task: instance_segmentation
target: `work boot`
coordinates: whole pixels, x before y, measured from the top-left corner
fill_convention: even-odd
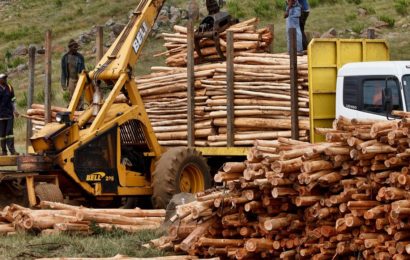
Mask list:
[[[9,138],[11,139],[7,139],[7,144],[8,150],[9,150],[11,155],[18,155],[20,154],[16,152],[14,145],[14,138]]]
[[[6,156],[7,154],[6,144],[6,140],[0,140],[0,144],[2,151],[2,156]]]

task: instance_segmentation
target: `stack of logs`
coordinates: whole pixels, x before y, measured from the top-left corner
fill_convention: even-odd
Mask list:
[[[291,137],[291,120],[289,56],[282,54],[254,53],[241,53],[234,60],[234,69],[235,73],[234,86],[235,97],[234,102],[235,125],[234,144],[238,146],[251,146],[256,138],[267,140],[273,140],[279,137]],[[187,68],[159,67],[153,67],[153,73],[135,79],[137,84],[154,131],[160,144],[166,146],[187,146]],[[227,146],[227,136],[226,75],[226,63],[212,63],[195,66],[195,146]],[[308,113],[309,115],[307,60],[306,56],[298,58],[299,88],[299,106],[300,134],[301,140],[307,139],[309,126]],[[34,130],[41,129],[44,125],[44,105],[34,104],[26,113],[33,119]],[[54,122],[57,111],[66,111],[66,109],[52,106],[52,117]],[[128,102],[123,94],[122,97],[117,98],[117,102]],[[81,112],[77,111],[75,117],[79,116]]]
[[[148,75],[136,79],[140,95],[141,95],[152,126],[158,140],[161,145],[176,146],[187,146],[187,131],[188,127],[187,118],[188,109],[187,104],[187,68],[153,67],[154,72]],[[212,126],[212,122],[208,112],[206,110],[206,100],[205,89],[202,85],[201,80],[212,78],[216,68],[224,66],[222,64],[195,65],[195,135],[196,139],[195,146],[207,146],[207,136],[215,134],[215,130]]]
[[[289,259],[301,258],[308,259],[332,259],[336,257],[356,259],[363,257],[367,259],[410,259],[410,227],[409,223],[410,211],[410,134],[408,130],[410,126],[410,113],[395,112],[404,119],[393,121],[351,120],[340,117],[335,123],[333,129],[316,129],[320,133],[326,135],[327,143],[313,144],[281,138],[274,141],[256,141],[245,162],[235,163],[226,163],[216,176],[214,181],[225,184],[222,188],[198,194],[196,201],[177,207],[177,214],[171,219],[175,222],[163,240],[176,251],[185,251],[192,255],[219,256],[240,259],[274,258]]]
[[[254,52],[267,50],[273,39],[273,34],[270,29],[266,27],[259,29],[257,27],[259,21],[255,18],[239,23],[228,28],[227,31],[231,31],[234,32],[234,50],[237,52],[241,51]],[[168,66],[179,67],[184,67],[187,63],[186,56],[187,58],[187,29],[188,28],[176,25],[174,28],[175,33],[163,33],[162,35],[166,43],[164,45],[168,50],[155,56],[167,55],[166,62]],[[202,39],[200,43],[201,52],[206,60],[220,59],[216,49],[214,40],[210,39]],[[221,33],[220,38],[220,45],[223,52],[225,53],[227,44],[226,41],[226,31]],[[194,55],[196,64],[199,64],[199,56],[195,51]]]
[[[273,140],[279,137],[291,137],[290,102],[290,87],[289,56],[284,54],[250,53],[241,52],[234,58],[234,89],[235,97],[234,101],[235,127],[236,127],[234,144],[240,146],[251,146],[256,138],[267,140]],[[186,68],[153,67],[153,73],[139,78],[136,81],[155,132],[160,144],[172,146],[181,145],[187,145],[187,75]],[[196,146],[226,146],[227,133],[226,94],[227,83],[226,74],[226,63],[213,63],[195,66],[195,128]],[[298,57],[299,82],[300,132],[301,139],[307,139],[309,126],[308,115],[309,111],[308,92],[307,57]]]
[[[5,207],[2,211],[0,216],[2,223],[0,226],[0,234],[13,234],[18,231],[25,231],[32,230],[46,234],[52,234],[62,232],[69,232],[87,234],[92,234],[93,230],[92,225],[105,230],[119,229],[128,232],[137,232],[141,230],[152,229],[158,229],[164,221],[165,215],[165,210],[142,210],[138,208],[134,209],[93,209],[52,202],[42,201],[40,205],[43,209],[37,210],[26,208],[15,204]]]
[[[285,54],[251,53],[240,53],[234,59],[234,111],[235,121],[234,144],[240,146],[252,146],[254,139],[273,140],[282,137],[291,137],[290,73],[289,55]],[[227,146],[227,103],[226,99],[227,79],[227,72],[226,68],[216,68],[213,78],[201,81],[206,90],[207,102],[207,111],[212,119],[216,134],[208,137],[208,146]],[[307,57],[298,57],[299,91],[299,102],[300,140],[307,140],[309,127],[309,103],[307,61]]]

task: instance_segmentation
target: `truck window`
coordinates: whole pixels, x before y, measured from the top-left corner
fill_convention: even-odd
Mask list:
[[[384,108],[383,101],[383,92],[386,85],[386,79],[375,79],[373,80],[367,80],[363,81],[363,107],[362,111],[367,112],[384,115],[386,112]],[[403,110],[400,97],[400,90],[398,85],[395,80],[387,80],[387,87],[392,90],[393,100],[393,110]]]
[[[406,107],[407,107],[407,111],[410,111],[410,75],[405,75],[402,80],[403,84],[404,93],[405,97]]]
[[[348,108],[356,110],[360,107],[358,103],[360,95],[359,96],[360,88],[360,82],[359,78],[355,77],[345,77],[344,81],[343,94],[343,103],[346,108]]]

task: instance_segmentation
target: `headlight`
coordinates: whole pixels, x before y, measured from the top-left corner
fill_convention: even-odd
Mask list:
[[[63,124],[69,125],[73,124],[72,123],[70,119],[70,112],[58,112],[56,116],[56,122]]]
[[[60,123],[62,122],[62,118],[61,114],[57,114],[56,116],[56,120],[59,124]]]

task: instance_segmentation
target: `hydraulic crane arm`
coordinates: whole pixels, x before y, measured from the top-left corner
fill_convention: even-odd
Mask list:
[[[48,124],[31,138],[35,151],[41,153],[62,153],[67,148],[72,150],[76,149],[74,144],[80,144],[101,132],[115,125],[125,124],[121,116],[128,118],[135,114],[142,124],[147,137],[147,144],[155,154],[161,154],[160,147],[154,134],[132,74],[132,67],[136,64],[145,43],[165,0],[141,0],[128,23],[98,64],[95,69],[90,72],[81,72],[74,94],[69,105],[68,112],[59,116],[64,119],[62,124],[52,123]],[[112,117],[114,100],[121,92],[129,98],[128,108],[116,112]],[[74,122],[74,115],[83,95],[85,103],[90,105]],[[110,93],[103,99],[99,85],[102,80],[112,87]],[[70,138],[62,143],[57,143],[63,133]]]
[[[94,70],[84,75],[86,83],[84,87],[77,87],[74,97],[71,101],[69,108],[72,116],[80,100],[81,93],[85,92],[86,101],[91,104],[94,92],[92,86],[87,86],[89,82],[95,87],[97,81],[102,80],[115,84],[123,73],[131,74],[131,69],[136,63],[152,27],[163,5],[166,0],[141,0],[138,6],[134,11],[132,17],[119,36],[102,58]]]

